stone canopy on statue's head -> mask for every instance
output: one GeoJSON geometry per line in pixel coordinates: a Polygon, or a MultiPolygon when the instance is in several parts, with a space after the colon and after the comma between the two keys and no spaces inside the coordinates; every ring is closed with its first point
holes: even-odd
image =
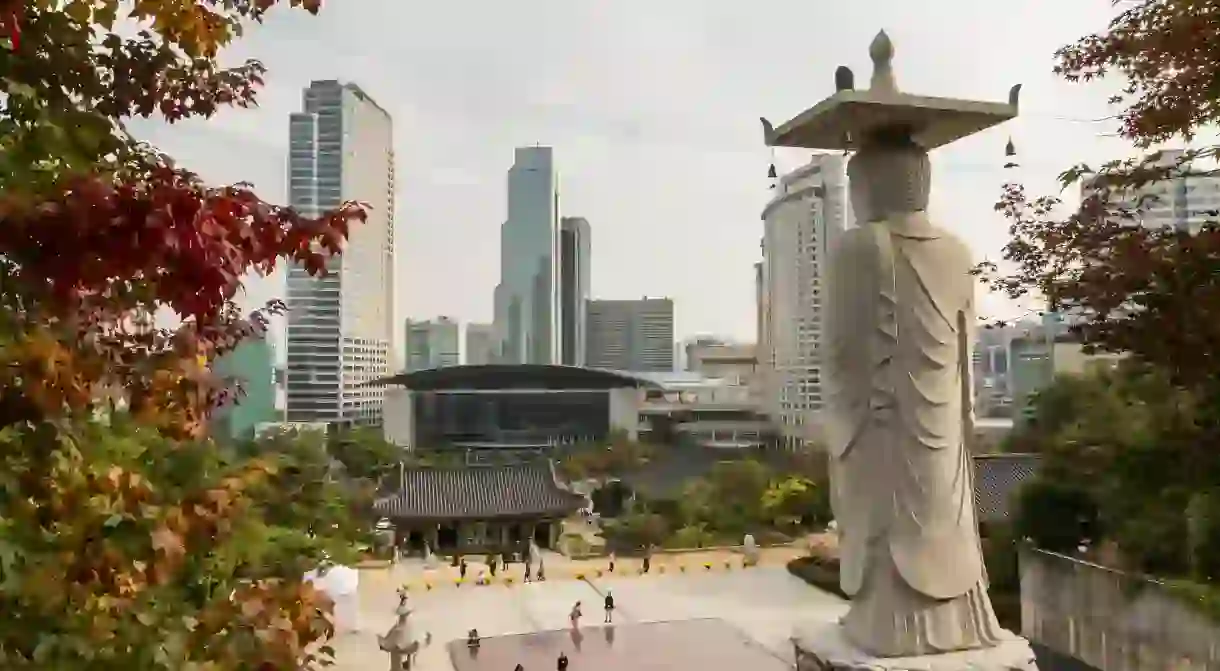
{"type": "Polygon", "coordinates": [[[855,80],[848,69],[841,66],[834,74],[836,92],[800,115],[776,128],[767,119],[761,118],[767,146],[830,150],[854,150],[880,133],[892,134],[895,129],[903,129],[919,145],[929,150],[948,144],[1016,117],[1018,113],[1019,84],[1011,88],[1007,103],[1001,103],[915,95],[902,92],[898,89],[892,67],[894,48],[887,34],[881,30],[869,48],[874,70],[868,90],[849,88],[855,80]]]}

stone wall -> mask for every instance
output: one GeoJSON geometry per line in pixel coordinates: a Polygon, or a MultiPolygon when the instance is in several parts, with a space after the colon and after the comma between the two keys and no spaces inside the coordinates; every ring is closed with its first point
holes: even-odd
{"type": "Polygon", "coordinates": [[[1186,605],[1162,583],[1042,550],[1024,549],[1020,558],[1021,582],[1022,633],[1032,641],[1077,658],[1102,671],[1220,671],[1220,626],[1186,605]]]}

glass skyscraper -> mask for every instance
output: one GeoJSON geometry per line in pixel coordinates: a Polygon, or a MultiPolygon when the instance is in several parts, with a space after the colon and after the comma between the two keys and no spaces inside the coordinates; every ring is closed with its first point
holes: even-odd
{"type": "Polygon", "coordinates": [[[495,328],[498,345],[497,359],[504,363],[558,363],[561,357],[559,327],[560,307],[558,298],[559,208],[558,180],[551,147],[534,146],[515,149],[515,162],[508,172],[508,216],[501,229],[501,278],[495,290],[495,328]]]}
{"type": "Polygon", "coordinates": [[[561,364],[579,366],[585,366],[587,306],[590,295],[590,226],[586,219],[579,217],[563,217],[561,221],[559,277],[561,364]]]}

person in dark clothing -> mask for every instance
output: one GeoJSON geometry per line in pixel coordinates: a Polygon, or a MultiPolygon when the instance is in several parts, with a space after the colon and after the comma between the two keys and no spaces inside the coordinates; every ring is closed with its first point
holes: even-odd
{"type": "Polygon", "coordinates": [[[650,571],[651,558],[651,554],[645,554],[643,558],[642,568],[642,572],[646,574],[650,571]]]}
{"type": "Polygon", "coordinates": [[[467,572],[467,564],[464,558],[460,561],[459,568],[460,578],[464,580],[466,576],[467,572]]]}
{"type": "Polygon", "coordinates": [[[519,663],[515,666],[514,671],[524,671],[524,668],[522,664],[519,663]]]}
{"type": "Polygon", "coordinates": [[[496,576],[498,568],[498,561],[494,558],[492,558],[490,566],[490,573],[492,577],[496,576]]]}
{"type": "Polygon", "coordinates": [[[524,568],[524,582],[528,583],[531,582],[531,562],[527,561],[524,568]]]}
{"type": "Polygon", "coordinates": [[[569,663],[568,657],[563,653],[561,652],[557,660],[557,671],[567,671],[569,663]]]}
{"type": "Polygon", "coordinates": [[[613,594],[608,591],[604,599],[605,623],[612,623],[612,614],[615,607],[613,594]]]}

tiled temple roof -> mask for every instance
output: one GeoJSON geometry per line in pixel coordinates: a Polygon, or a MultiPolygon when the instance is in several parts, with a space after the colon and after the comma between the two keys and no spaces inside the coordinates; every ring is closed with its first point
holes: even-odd
{"type": "Polygon", "coordinates": [[[374,508],[378,514],[389,518],[443,520],[567,514],[583,505],[584,498],[562,487],[557,481],[550,460],[541,460],[522,464],[449,468],[420,468],[404,470],[399,493],[376,501],[374,508]]]}
{"type": "Polygon", "coordinates": [[[1014,512],[1016,491],[1024,484],[1030,481],[1037,475],[1041,457],[1036,454],[992,454],[990,455],[976,455],[973,459],[975,480],[974,484],[978,518],[981,522],[994,522],[1008,520],[1014,512]]]}

